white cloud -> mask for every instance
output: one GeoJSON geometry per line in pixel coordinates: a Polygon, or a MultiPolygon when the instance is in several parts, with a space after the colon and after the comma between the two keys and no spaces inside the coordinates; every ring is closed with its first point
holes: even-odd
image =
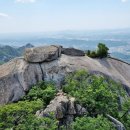
{"type": "Polygon", "coordinates": [[[123,3],[128,2],[128,0],[121,0],[123,3]]]}
{"type": "Polygon", "coordinates": [[[8,18],[9,16],[9,15],[4,13],[0,13],[0,17],[4,17],[8,18]]]}
{"type": "Polygon", "coordinates": [[[16,0],[16,2],[23,3],[33,3],[37,1],[35,0],[16,0]]]}

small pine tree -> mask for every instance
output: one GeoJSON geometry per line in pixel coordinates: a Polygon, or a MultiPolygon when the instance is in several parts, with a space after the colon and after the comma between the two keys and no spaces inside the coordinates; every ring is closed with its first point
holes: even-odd
{"type": "Polygon", "coordinates": [[[108,56],[108,52],[109,48],[108,47],[107,48],[105,44],[101,43],[99,43],[98,46],[97,53],[97,57],[103,58],[108,56]]]}
{"type": "Polygon", "coordinates": [[[100,44],[99,42],[98,47],[96,51],[92,51],[88,50],[86,53],[86,55],[92,58],[102,58],[107,57],[109,53],[108,54],[109,49],[105,44],[101,43],[100,44]]]}

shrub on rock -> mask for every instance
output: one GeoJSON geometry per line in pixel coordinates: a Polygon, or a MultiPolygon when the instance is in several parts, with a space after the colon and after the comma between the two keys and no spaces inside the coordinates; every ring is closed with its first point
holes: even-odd
{"type": "Polygon", "coordinates": [[[98,46],[98,47],[96,51],[92,51],[88,50],[86,53],[86,55],[92,58],[103,58],[107,57],[109,53],[108,52],[109,48],[104,44],[103,43],[99,43],[98,46]]]}

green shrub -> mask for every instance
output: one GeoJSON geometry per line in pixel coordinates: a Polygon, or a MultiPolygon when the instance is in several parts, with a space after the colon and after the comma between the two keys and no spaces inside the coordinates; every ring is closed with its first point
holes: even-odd
{"type": "Polygon", "coordinates": [[[13,130],[55,130],[55,129],[57,126],[57,122],[55,118],[49,117],[43,118],[39,118],[35,116],[36,111],[41,109],[49,103],[54,97],[56,93],[56,89],[54,83],[48,82],[42,82],[38,84],[32,87],[32,88],[28,93],[22,100],[17,103],[8,104],[0,107],[0,129],[4,130],[13,128],[13,130]],[[43,105],[44,103],[44,106],[43,105]]]}
{"type": "Polygon", "coordinates": [[[125,102],[124,102],[121,114],[120,113],[120,118],[121,122],[125,125],[126,129],[130,130],[128,129],[130,129],[130,98],[125,102]]]}
{"type": "Polygon", "coordinates": [[[85,51],[86,55],[90,56],[91,51],[90,50],[86,50],[88,51],[85,51]]]}
{"type": "Polygon", "coordinates": [[[87,117],[79,117],[75,119],[77,120],[73,123],[72,124],[72,130],[116,130],[111,122],[107,119],[102,116],[98,116],[97,118],[87,117]]]}
{"type": "Polygon", "coordinates": [[[108,47],[107,48],[105,44],[101,43],[98,44],[97,55],[98,57],[103,58],[108,56],[108,52],[109,48],[108,47]]]}
{"type": "Polygon", "coordinates": [[[21,101],[17,103],[7,104],[9,105],[0,106],[0,129],[6,130],[4,129],[8,128],[13,128],[19,125],[19,124],[23,124],[26,123],[26,122],[30,116],[35,115],[36,111],[42,108],[43,108],[42,102],[39,100],[35,101],[30,101],[32,102],[25,101],[21,101]]]}
{"type": "Polygon", "coordinates": [[[40,117],[35,116],[36,109],[39,109],[39,107],[36,107],[38,102],[34,101],[30,103],[28,103],[22,102],[14,104],[3,106],[5,107],[1,108],[0,115],[0,130],[10,130],[12,128],[14,130],[56,130],[58,127],[58,123],[54,116],[54,114],[50,114],[50,116],[48,117],[44,117],[38,118],[40,117]],[[35,109],[34,111],[34,107],[35,105],[35,109]],[[24,106],[27,105],[26,107],[24,106]]]}
{"type": "Polygon", "coordinates": [[[103,43],[99,43],[98,46],[97,50],[95,51],[91,51],[89,49],[86,53],[86,55],[92,58],[104,58],[108,56],[108,52],[109,48],[104,44],[103,43]]]}
{"type": "Polygon", "coordinates": [[[98,57],[97,56],[96,52],[94,51],[90,52],[90,53],[89,57],[94,58],[98,57]]]}
{"type": "Polygon", "coordinates": [[[56,87],[54,83],[52,82],[43,82],[42,80],[42,82],[32,87],[32,88],[24,98],[25,99],[23,100],[34,101],[38,99],[39,99],[45,103],[45,106],[49,104],[50,102],[54,97],[56,93],[56,87]]]}
{"type": "Polygon", "coordinates": [[[23,124],[19,124],[13,128],[15,129],[13,130],[54,130],[58,129],[58,124],[57,126],[58,123],[54,116],[54,114],[50,114],[50,116],[48,117],[43,117],[39,118],[34,115],[30,115],[26,118],[24,123],[23,124]]]}
{"type": "Polygon", "coordinates": [[[92,75],[83,70],[79,71],[78,71],[69,75],[68,76],[65,81],[66,83],[63,89],[64,91],[65,92],[74,97],[75,97],[78,103],[87,108],[88,114],[90,116],[95,117],[99,114],[109,114],[116,117],[118,116],[118,107],[119,109],[118,98],[120,96],[124,96],[124,91],[121,85],[111,80],[105,78],[101,76],[92,75]]]}

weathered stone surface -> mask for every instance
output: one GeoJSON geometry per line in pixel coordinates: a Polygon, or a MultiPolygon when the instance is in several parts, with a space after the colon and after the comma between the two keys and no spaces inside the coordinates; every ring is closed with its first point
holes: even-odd
{"type": "Polygon", "coordinates": [[[27,62],[22,58],[18,58],[0,66],[0,104],[2,104],[19,100],[25,93],[25,92],[29,90],[32,85],[42,80],[46,80],[48,81],[52,80],[56,82],[58,88],[60,88],[66,74],[73,72],[76,70],[84,69],[92,73],[100,74],[104,74],[104,75],[109,77],[116,81],[120,81],[124,86],[124,87],[130,97],[130,65],[127,64],[117,60],[109,58],[101,59],[93,59],[86,56],[81,57],[77,56],[73,57],[74,56],[69,56],[62,54],[58,59],[53,61],[41,63],[31,63],[27,62]]]}
{"type": "Polygon", "coordinates": [[[29,90],[31,86],[37,83],[37,82],[42,80],[42,72],[40,67],[39,64],[30,64],[25,61],[21,58],[17,58],[1,66],[0,67],[0,104],[4,104],[10,102],[16,101],[20,99],[20,98],[24,96],[25,92],[29,90]]]}
{"type": "Polygon", "coordinates": [[[84,107],[82,107],[78,104],[76,104],[76,111],[77,115],[85,115],[87,111],[84,107]]]}
{"type": "Polygon", "coordinates": [[[59,87],[60,89],[60,85],[61,85],[64,78],[66,74],[73,72],[76,70],[78,70],[83,69],[88,71],[91,73],[97,74],[101,74],[105,76],[109,77],[114,80],[118,82],[121,82],[124,86],[130,96],[130,90],[129,92],[130,84],[130,65],[124,63],[120,61],[109,58],[99,59],[94,59],[90,58],[87,56],[80,57],[74,56],[76,57],[64,55],[62,53],[62,56],[57,60],[50,62],[46,63],[46,62],[41,64],[41,67],[44,72],[44,79],[48,81],[51,80],[55,81],[59,87]]]}
{"type": "Polygon", "coordinates": [[[25,93],[19,81],[19,79],[18,81],[16,77],[18,76],[15,74],[11,74],[13,75],[10,75],[0,78],[0,104],[3,104],[15,101],[17,101],[23,96],[24,96],[25,93]]]}
{"type": "Polygon", "coordinates": [[[61,55],[61,54],[63,47],[59,45],[50,45],[58,48],[58,53],[59,51],[58,56],[59,58],[61,55]]]}
{"type": "Polygon", "coordinates": [[[68,97],[63,94],[65,93],[60,92],[62,93],[58,93],[58,97],[57,95],[50,103],[47,107],[43,112],[42,114],[53,112],[55,113],[57,119],[61,119],[65,116],[66,112],[66,111],[68,107],[69,98],[68,97]]]}
{"type": "Polygon", "coordinates": [[[26,49],[24,55],[24,59],[29,62],[34,63],[42,62],[47,61],[51,61],[57,59],[61,54],[61,46],[57,46],[51,45],[53,46],[46,46],[40,47],[30,48],[26,49]]]}
{"type": "Polygon", "coordinates": [[[36,114],[37,115],[40,117],[43,117],[47,115],[51,112],[54,112],[55,114],[56,119],[57,119],[62,122],[62,123],[60,123],[61,125],[64,122],[65,124],[69,124],[70,123],[74,120],[74,116],[77,115],[81,115],[79,116],[83,115],[83,111],[85,115],[86,111],[87,113],[86,109],[75,103],[75,98],[66,96],[66,94],[62,92],[59,92],[56,97],[52,100],[45,110],[41,111],[41,114],[40,112],[39,114],[40,111],[37,111],[36,114]]]}
{"type": "Polygon", "coordinates": [[[85,56],[85,55],[84,51],[73,48],[62,48],[62,54],[73,56],[85,56]]]}
{"type": "Polygon", "coordinates": [[[68,105],[68,114],[71,115],[75,115],[76,114],[75,105],[75,98],[71,97],[69,100],[68,105]]]}
{"type": "Polygon", "coordinates": [[[67,60],[65,55],[63,56],[62,54],[62,57],[57,60],[50,62],[46,62],[41,64],[41,67],[44,73],[44,80],[49,81],[53,80],[57,85],[57,86],[60,90],[63,81],[66,74],[70,73],[76,70],[77,67],[76,68],[72,66],[70,64],[66,63],[67,61],[65,60],[67,60]]]}

